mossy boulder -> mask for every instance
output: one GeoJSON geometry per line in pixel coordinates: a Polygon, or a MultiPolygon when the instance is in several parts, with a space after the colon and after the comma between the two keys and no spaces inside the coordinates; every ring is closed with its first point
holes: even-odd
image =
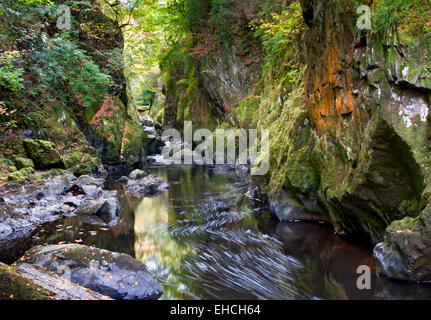
{"type": "Polygon", "coordinates": [[[33,160],[26,158],[20,157],[16,157],[15,160],[16,168],[19,170],[25,168],[35,168],[35,166],[33,160]]]}
{"type": "Polygon", "coordinates": [[[30,279],[27,278],[20,274],[16,268],[0,263],[0,300],[53,300],[48,291],[38,285],[30,279]]]}
{"type": "Polygon", "coordinates": [[[394,221],[386,230],[384,242],[378,244],[374,250],[374,255],[377,261],[377,272],[390,278],[404,281],[417,282],[431,282],[431,204],[430,202],[417,218],[407,217],[401,220],[394,221]]]}
{"type": "Polygon", "coordinates": [[[57,150],[55,144],[52,142],[41,140],[25,139],[23,142],[24,147],[29,158],[33,160],[36,168],[41,170],[57,168],[61,169],[65,169],[64,161],[57,150]]]}
{"type": "Polygon", "coordinates": [[[109,298],[73,283],[64,277],[61,277],[39,266],[23,263],[16,266],[10,266],[0,263],[0,300],[109,300],[109,298]]]}
{"type": "Polygon", "coordinates": [[[102,164],[99,158],[86,153],[82,153],[78,151],[73,152],[65,155],[63,157],[66,168],[76,176],[78,177],[84,175],[89,175],[96,170],[97,170],[98,165],[102,164]]]}
{"type": "Polygon", "coordinates": [[[115,299],[126,300],[152,300],[157,299],[161,296],[163,292],[153,274],[147,270],[145,265],[128,255],[81,245],[70,244],[68,245],[53,245],[42,247],[36,247],[27,252],[20,261],[45,268],[59,274],[63,274],[65,269],[70,273],[70,281],[90,289],[103,295],[107,295],[115,299]]]}
{"type": "Polygon", "coordinates": [[[65,164],[65,168],[68,169],[80,164],[83,157],[82,153],[78,151],[74,151],[74,152],[63,155],[63,159],[65,164]]]}

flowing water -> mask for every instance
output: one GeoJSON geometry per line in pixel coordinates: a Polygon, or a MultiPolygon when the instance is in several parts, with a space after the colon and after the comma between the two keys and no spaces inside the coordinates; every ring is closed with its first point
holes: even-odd
{"type": "Polygon", "coordinates": [[[106,184],[106,188],[118,190],[123,208],[121,223],[115,227],[105,228],[85,224],[77,217],[39,228],[33,238],[33,244],[80,243],[130,254],[146,264],[156,275],[164,290],[163,299],[431,299],[431,287],[422,285],[407,285],[372,276],[372,290],[358,290],[356,282],[359,275],[355,273],[359,265],[368,265],[374,270],[372,255],[370,249],[351,244],[337,237],[328,226],[303,223],[282,223],[275,221],[266,210],[254,209],[246,195],[249,185],[249,180],[226,168],[210,168],[186,166],[151,166],[152,174],[161,177],[171,185],[169,191],[155,198],[137,198],[126,193],[123,186],[113,182],[106,184]]]}

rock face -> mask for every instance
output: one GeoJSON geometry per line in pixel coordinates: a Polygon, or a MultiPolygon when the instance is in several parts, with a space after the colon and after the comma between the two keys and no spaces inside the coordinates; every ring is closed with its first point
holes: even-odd
{"type": "Polygon", "coordinates": [[[16,267],[8,266],[0,263],[0,300],[110,300],[110,298],[97,293],[75,284],[64,278],[58,276],[41,267],[23,263],[16,267]]]}
{"type": "Polygon", "coordinates": [[[37,248],[34,248],[25,255],[21,261],[29,264],[41,266],[55,273],[64,274],[69,278],[71,282],[78,284],[101,294],[109,296],[115,299],[128,300],[149,300],[157,299],[161,296],[163,292],[153,275],[147,270],[145,265],[125,254],[115,253],[95,248],[78,245],[57,245],[37,248]]]}
{"type": "Polygon", "coordinates": [[[24,147],[29,158],[33,160],[35,165],[37,169],[47,169],[58,168],[65,169],[65,165],[63,160],[56,148],[54,143],[48,141],[40,140],[25,139],[23,142],[24,147]]]}
{"type": "MultiPolygon", "coordinates": [[[[188,92],[194,92],[199,105],[195,114],[187,109],[185,94],[173,84],[189,77],[183,74],[185,62],[175,60],[178,66],[166,66],[180,77],[166,84],[167,105],[164,120],[168,123],[187,116],[198,123],[209,108],[225,126],[269,129],[271,133],[270,152],[270,172],[267,178],[256,178],[256,183],[268,193],[273,210],[282,219],[298,218],[305,212],[314,212],[315,218],[330,221],[338,234],[350,236],[372,245],[384,242],[375,249],[382,266],[381,272],[395,278],[412,281],[431,278],[427,265],[431,257],[428,240],[427,207],[430,201],[431,165],[429,154],[431,147],[429,136],[430,129],[431,81],[429,46],[430,34],[422,31],[417,35],[409,34],[405,29],[391,34],[356,30],[357,3],[353,1],[300,0],[305,25],[298,49],[273,67],[282,70],[279,75],[274,69],[261,79],[263,84],[256,87],[244,83],[244,79],[252,79],[255,68],[245,61],[257,57],[261,51],[250,45],[253,51],[240,54],[229,46],[229,39],[221,39],[225,49],[225,59],[219,59],[217,51],[198,54],[194,61],[195,87],[187,88],[188,92]],[[299,60],[299,69],[305,68],[303,79],[292,85],[292,80],[285,68],[289,60],[299,60]],[[414,227],[405,232],[394,232],[400,223],[404,224],[411,220],[416,222],[414,227]],[[395,270],[387,269],[388,261],[397,261],[395,270]]],[[[247,11],[237,12],[235,3],[230,6],[230,14],[239,16],[238,25],[255,13],[258,2],[243,1],[241,5],[249,7],[247,11]]],[[[198,26],[204,30],[212,30],[209,23],[198,26]]],[[[228,34],[235,38],[235,30],[228,34]]]]}
{"type": "Polygon", "coordinates": [[[131,193],[136,196],[155,196],[160,194],[168,190],[169,185],[163,181],[163,179],[149,175],[144,172],[140,170],[136,170],[129,176],[129,180],[127,182],[127,190],[131,193]]]}
{"type": "Polygon", "coordinates": [[[431,257],[427,241],[429,228],[427,224],[429,193],[429,142],[427,137],[429,130],[430,84],[431,74],[422,67],[429,64],[426,48],[417,45],[428,36],[423,34],[417,43],[406,38],[391,42],[385,41],[375,34],[355,33],[354,24],[351,14],[355,9],[351,6],[311,0],[301,2],[309,29],[306,36],[307,54],[307,70],[305,76],[306,105],[316,133],[316,141],[310,156],[321,180],[318,197],[328,211],[330,219],[338,231],[352,235],[365,235],[374,244],[385,240],[374,249],[379,265],[379,272],[396,279],[412,281],[431,279],[431,274],[428,265],[431,257]]]}
{"type": "Polygon", "coordinates": [[[386,230],[384,242],[378,244],[374,249],[374,253],[377,263],[377,272],[382,275],[399,280],[417,282],[427,282],[431,281],[431,205],[429,204],[417,218],[408,217],[398,221],[394,221],[386,230]]]}
{"type": "Polygon", "coordinates": [[[39,2],[28,6],[23,3],[7,0],[2,5],[0,33],[5,36],[0,39],[0,47],[8,48],[8,52],[29,52],[22,60],[26,67],[22,75],[22,90],[16,91],[1,84],[0,91],[2,102],[8,110],[19,109],[15,116],[19,128],[10,131],[7,138],[0,132],[0,160],[6,159],[16,163],[0,173],[0,180],[14,181],[35,179],[29,163],[21,160],[28,157],[33,161],[37,170],[56,168],[64,168],[77,176],[94,173],[101,163],[118,165],[139,163],[145,155],[147,136],[142,127],[135,105],[129,102],[122,58],[124,44],[123,33],[118,23],[106,15],[98,0],[80,1],[57,0],[48,10],[56,10],[59,5],[68,5],[72,17],[74,38],[64,37],[58,33],[57,18],[49,15],[46,6],[39,2]],[[39,60],[39,56],[44,56],[60,69],[55,70],[39,60]],[[88,88],[76,87],[74,83],[87,81],[90,77],[92,84],[88,88]],[[65,85],[57,86],[59,80],[47,75],[52,72],[60,75],[65,85]],[[33,34],[25,45],[19,40],[29,34],[33,34]],[[83,66],[79,72],[72,71],[73,66],[83,66]],[[42,30],[37,37],[33,32],[34,28],[42,30]],[[28,119],[38,119],[38,128],[34,128],[35,122],[28,119]],[[30,53],[27,48],[34,47],[30,53]],[[47,89],[42,93],[42,87],[47,89]]]}

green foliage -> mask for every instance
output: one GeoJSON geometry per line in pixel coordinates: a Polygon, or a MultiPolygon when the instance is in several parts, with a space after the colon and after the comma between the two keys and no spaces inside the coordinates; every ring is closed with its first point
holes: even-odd
{"type": "Polygon", "coordinates": [[[396,31],[400,29],[416,34],[431,32],[431,2],[428,0],[417,0],[413,1],[407,0],[378,0],[373,3],[373,28],[374,32],[381,32],[386,36],[394,35],[396,31]]]}
{"type": "Polygon", "coordinates": [[[260,39],[265,53],[265,62],[263,72],[265,74],[269,71],[279,70],[280,62],[282,63],[290,74],[289,80],[293,83],[299,82],[299,72],[298,49],[296,44],[301,37],[305,28],[305,24],[303,20],[301,7],[299,2],[295,1],[279,13],[275,12],[270,13],[268,18],[267,8],[260,13],[261,18],[252,22],[251,27],[255,32],[256,36],[260,39]]]}
{"type": "Polygon", "coordinates": [[[22,88],[23,79],[22,74],[23,76],[23,69],[17,67],[17,61],[20,55],[20,53],[16,51],[11,52],[6,52],[0,55],[0,86],[1,86],[12,91],[16,91],[22,88]]]}
{"type": "Polygon", "coordinates": [[[30,72],[41,79],[39,86],[35,87],[32,92],[34,95],[42,93],[45,90],[56,90],[64,101],[77,101],[83,108],[92,108],[95,104],[108,90],[111,80],[109,76],[101,72],[98,66],[87,56],[83,50],[79,49],[78,45],[67,39],[67,35],[53,40],[52,41],[50,50],[38,50],[34,52],[34,63],[30,68],[30,72]]]}
{"type": "Polygon", "coordinates": [[[137,102],[138,105],[143,106],[152,106],[154,102],[156,94],[155,90],[154,89],[146,88],[142,91],[142,93],[140,97],[139,103],[137,102]]]}
{"type": "Polygon", "coordinates": [[[0,101],[0,131],[3,132],[12,129],[16,127],[16,121],[11,118],[12,116],[16,111],[17,110],[9,110],[3,101],[0,101]]]}

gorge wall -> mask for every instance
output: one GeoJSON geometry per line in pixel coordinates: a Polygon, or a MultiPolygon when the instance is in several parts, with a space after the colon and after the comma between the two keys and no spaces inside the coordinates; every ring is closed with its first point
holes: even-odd
{"type": "MultiPolygon", "coordinates": [[[[272,5],[275,12],[288,12],[292,20],[299,9],[303,21],[288,46],[278,57],[268,50],[268,38],[257,33],[252,24],[265,13],[265,2],[248,0],[240,5],[230,2],[225,6],[225,12],[229,12],[230,30],[220,34],[220,25],[226,23],[207,2],[207,12],[199,17],[202,23],[192,31],[187,41],[177,42],[176,59],[167,53],[168,64],[160,64],[165,77],[170,79],[165,93],[169,102],[165,114],[165,122],[176,125],[186,118],[204,126],[209,122],[216,127],[247,127],[271,129],[271,169],[267,177],[255,179],[262,191],[269,194],[271,207],[281,219],[325,220],[331,223],[338,234],[376,246],[375,251],[379,272],[394,278],[410,281],[431,281],[429,170],[430,130],[429,108],[431,101],[430,32],[416,33],[406,28],[388,33],[357,30],[356,8],[360,5],[353,1],[302,0],[296,7],[295,2],[275,1],[272,5]],[[179,60],[178,47],[185,52],[179,60]]],[[[424,15],[430,14],[427,6],[424,15]]]]}
{"type": "Polygon", "coordinates": [[[127,164],[132,165],[141,161],[146,149],[146,135],[138,118],[136,109],[128,101],[123,62],[123,35],[119,25],[105,14],[97,1],[66,1],[56,0],[52,6],[45,6],[36,2],[2,1],[0,15],[1,76],[0,83],[1,122],[0,149],[0,177],[3,181],[30,180],[41,175],[46,169],[67,170],[77,175],[88,174],[97,170],[100,164],[127,164]],[[58,6],[66,3],[71,10],[71,30],[58,29],[57,20],[63,12],[57,12],[58,6]],[[37,154],[44,154],[45,159],[37,159],[37,154]],[[30,150],[24,146],[31,144],[34,148],[30,150]],[[46,159],[47,155],[55,159],[46,159]]]}

